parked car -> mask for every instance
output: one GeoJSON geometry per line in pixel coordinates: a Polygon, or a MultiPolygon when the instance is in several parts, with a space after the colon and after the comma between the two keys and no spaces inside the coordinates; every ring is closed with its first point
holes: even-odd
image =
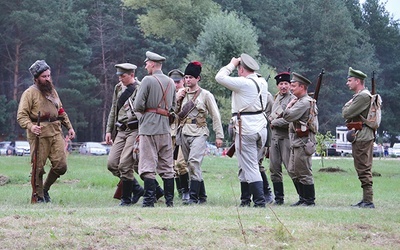
{"type": "Polygon", "coordinates": [[[79,152],[80,154],[91,155],[106,155],[107,153],[107,151],[105,147],[98,142],[85,142],[84,144],[83,142],[79,148],[79,152]]]}
{"type": "Polygon", "coordinates": [[[8,155],[7,149],[8,149],[11,143],[11,141],[4,141],[0,142],[0,155],[8,155]]]}
{"type": "Polygon", "coordinates": [[[400,157],[400,143],[394,143],[390,153],[391,155],[395,155],[396,157],[400,157]]]}
{"type": "Polygon", "coordinates": [[[107,155],[108,155],[111,149],[112,145],[106,144],[106,142],[101,142],[101,145],[106,149],[107,155]]]}
{"type": "Polygon", "coordinates": [[[29,155],[30,153],[30,146],[28,141],[12,141],[9,146],[9,150],[13,151],[12,152],[12,155],[22,156],[25,155],[29,155]]]}

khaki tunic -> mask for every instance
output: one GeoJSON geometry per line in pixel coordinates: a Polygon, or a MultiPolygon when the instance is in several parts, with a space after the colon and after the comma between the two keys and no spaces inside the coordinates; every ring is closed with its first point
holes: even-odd
{"type": "Polygon", "coordinates": [[[289,133],[289,122],[285,120],[282,116],[283,112],[286,108],[288,103],[293,99],[293,95],[289,93],[282,95],[278,93],[274,102],[269,119],[271,126],[271,143],[269,159],[270,159],[270,164],[269,166],[271,174],[271,182],[283,182],[282,167],[282,163],[287,170],[290,177],[292,178],[293,174],[289,167],[290,148],[289,133]]]}
{"type": "Polygon", "coordinates": [[[306,154],[304,148],[308,140],[310,140],[316,144],[315,133],[318,132],[317,106],[315,105],[314,111],[315,115],[314,121],[312,122],[315,128],[315,132],[310,130],[309,135],[304,137],[300,137],[296,134],[295,129],[296,127],[300,127],[300,124],[306,124],[309,118],[311,106],[313,99],[306,94],[298,99],[296,103],[290,108],[285,110],[283,114],[283,118],[290,123],[289,128],[289,135],[291,147],[289,166],[290,171],[293,171],[293,175],[292,179],[305,185],[310,185],[314,184],[314,181],[312,171],[312,157],[306,154]]]}
{"type": "Polygon", "coordinates": [[[134,142],[138,133],[138,129],[130,129],[127,127],[124,131],[120,128],[116,128],[115,123],[117,121],[125,125],[129,122],[137,121],[137,117],[133,111],[133,105],[139,85],[136,81],[134,84],[135,90],[122,107],[117,111],[117,106],[118,100],[122,93],[127,89],[120,81],[114,88],[112,104],[107,123],[106,132],[111,134],[115,128],[119,131],[114,139],[108,158],[107,167],[109,171],[113,173],[113,175],[118,177],[122,180],[134,180],[134,169],[137,169],[138,162],[133,155],[134,142]]]}
{"type": "MultiPolygon", "coordinates": [[[[354,164],[356,170],[363,189],[363,201],[368,203],[373,201],[373,185],[372,172],[373,152],[373,148],[375,136],[374,130],[364,125],[363,126],[362,130],[358,131],[355,140],[352,144],[352,153],[354,164]]],[[[352,99],[343,106],[342,110],[342,114],[346,121],[346,122],[361,121],[360,116],[367,117],[371,98],[367,89],[365,89],[353,95],[352,99]]]]}

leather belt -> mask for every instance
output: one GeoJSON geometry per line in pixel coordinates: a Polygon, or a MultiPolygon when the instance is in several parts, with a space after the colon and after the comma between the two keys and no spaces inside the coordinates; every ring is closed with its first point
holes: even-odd
{"type": "Polygon", "coordinates": [[[160,108],[149,108],[144,111],[146,112],[150,112],[155,113],[165,116],[167,116],[168,118],[169,114],[168,110],[160,108]]]}
{"type": "MultiPolygon", "coordinates": [[[[240,115],[255,115],[260,114],[264,111],[257,111],[253,112],[240,112],[240,115]]],[[[232,117],[235,116],[239,115],[238,114],[238,112],[234,112],[236,113],[232,113],[232,117]]]]}
{"type": "MultiPolygon", "coordinates": [[[[63,118],[59,117],[41,117],[40,120],[40,122],[54,122],[59,120],[63,120],[63,118]]],[[[39,120],[36,118],[31,118],[32,123],[33,122],[37,122],[39,120]]]]}

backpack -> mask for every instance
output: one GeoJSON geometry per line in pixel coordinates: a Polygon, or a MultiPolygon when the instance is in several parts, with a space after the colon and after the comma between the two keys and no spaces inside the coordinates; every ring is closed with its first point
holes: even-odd
{"type": "Polygon", "coordinates": [[[380,95],[378,94],[369,94],[371,98],[370,105],[368,113],[367,118],[364,118],[364,117],[360,115],[362,121],[369,127],[374,130],[376,130],[379,126],[381,122],[381,110],[382,100],[380,95]]]}

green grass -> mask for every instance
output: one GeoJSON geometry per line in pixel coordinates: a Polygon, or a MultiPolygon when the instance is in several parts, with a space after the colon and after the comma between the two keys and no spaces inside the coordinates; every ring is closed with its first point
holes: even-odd
{"type": "MultiPolygon", "coordinates": [[[[0,249],[211,249],[400,249],[400,168],[398,159],[374,159],[374,172],[380,173],[381,177],[374,177],[374,201],[377,209],[358,209],[348,206],[361,200],[362,191],[351,158],[325,158],[323,167],[338,167],[346,172],[327,173],[318,171],[321,167],[319,159],[312,160],[316,190],[316,207],[289,207],[298,199],[294,187],[287,174],[284,175],[285,197],[285,206],[271,206],[264,209],[248,208],[238,208],[240,190],[237,175],[237,159],[214,157],[205,157],[203,164],[204,178],[208,196],[208,205],[192,206],[182,206],[176,196],[174,208],[167,208],[162,201],[156,204],[156,208],[141,208],[139,204],[129,207],[118,207],[119,201],[112,198],[118,180],[109,173],[106,167],[106,157],[83,156],[74,154],[68,157],[69,171],[57,181],[50,191],[53,203],[30,205],[31,190],[29,174],[30,170],[29,157],[0,157],[0,175],[9,177],[9,182],[0,188],[0,249]]],[[[264,166],[268,166],[268,162],[264,161],[264,166]]]]}

